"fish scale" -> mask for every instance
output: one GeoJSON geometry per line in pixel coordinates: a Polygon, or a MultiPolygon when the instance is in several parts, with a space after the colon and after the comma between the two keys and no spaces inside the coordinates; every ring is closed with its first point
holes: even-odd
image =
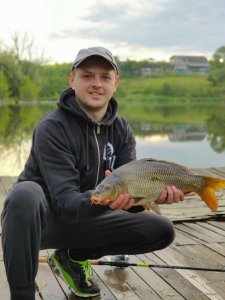
{"type": "MultiPolygon", "coordinates": [[[[174,182],[176,182],[176,187],[179,188],[185,189],[187,185],[187,190],[189,190],[191,182],[196,189],[196,190],[200,189],[204,182],[203,178],[195,175],[194,174],[190,175],[186,172],[185,173],[181,167],[168,168],[167,164],[163,162],[159,163],[160,162],[145,161],[145,163],[137,165],[135,162],[130,164],[126,170],[121,168],[114,172],[121,176],[126,183],[129,187],[129,192],[131,196],[136,195],[145,197],[148,201],[155,200],[159,195],[164,188],[168,185],[174,185],[174,182]],[[137,175],[136,176],[136,181],[133,180],[133,174],[137,175]],[[183,175],[181,181],[181,174],[183,175]]],[[[139,201],[134,204],[138,205],[139,201]]]]}
{"type": "Polygon", "coordinates": [[[218,178],[214,178],[195,174],[189,169],[176,163],[151,159],[141,159],[126,164],[115,170],[100,183],[93,192],[91,198],[92,203],[101,204],[104,199],[108,199],[112,201],[116,200],[120,194],[129,193],[130,197],[135,199],[135,205],[143,205],[150,204],[158,198],[162,190],[167,186],[175,186],[185,193],[194,192],[198,194],[213,211],[217,211],[218,201],[215,195],[215,191],[219,189],[225,188],[225,180],[218,178]]]}

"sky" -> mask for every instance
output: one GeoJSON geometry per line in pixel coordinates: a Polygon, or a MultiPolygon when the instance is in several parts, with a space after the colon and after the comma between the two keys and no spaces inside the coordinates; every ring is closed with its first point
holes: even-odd
{"type": "Polygon", "coordinates": [[[215,51],[220,47],[225,45],[225,0],[115,0],[111,1],[105,0],[16,0],[0,0],[0,42],[8,46],[12,45],[12,35],[17,34],[22,38],[25,34],[34,40],[37,57],[41,52],[50,63],[72,62],[81,48],[96,46],[102,46],[108,48],[122,60],[131,59],[138,60],[151,58],[155,60],[166,61],[173,55],[203,55],[210,59],[215,51]]]}

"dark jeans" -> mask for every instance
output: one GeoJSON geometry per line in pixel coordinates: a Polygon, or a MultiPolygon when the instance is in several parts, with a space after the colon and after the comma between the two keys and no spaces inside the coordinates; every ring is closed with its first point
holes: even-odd
{"type": "Polygon", "coordinates": [[[11,292],[11,299],[33,300],[35,292],[34,283],[38,267],[39,249],[64,249],[71,248],[73,254],[77,255],[77,259],[94,259],[99,258],[105,255],[128,254],[136,254],[145,253],[164,248],[170,244],[174,238],[174,228],[172,223],[168,218],[144,211],[139,213],[131,213],[121,210],[112,211],[108,210],[96,217],[83,220],[84,221],[71,225],[67,225],[58,221],[45,196],[41,187],[33,182],[23,182],[15,185],[10,192],[5,202],[2,214],[2,241],[4,260],[6,272],[11,292]],[[23,293],[20,298],[19,293],[23,293]]]}

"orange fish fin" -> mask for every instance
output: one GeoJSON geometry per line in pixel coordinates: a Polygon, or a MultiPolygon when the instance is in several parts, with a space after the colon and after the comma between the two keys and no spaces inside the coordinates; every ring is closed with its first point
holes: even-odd
{"type": "Polygon", "coordinates": [[[219,189],[225,188],[225,180],[217,178],[208,177],[204,177],[206,183],[204,187],[198,194],[211,210],[215,212],[217,210],[218,204],[218,199],[216,198],[215,191],[219,189]]]}

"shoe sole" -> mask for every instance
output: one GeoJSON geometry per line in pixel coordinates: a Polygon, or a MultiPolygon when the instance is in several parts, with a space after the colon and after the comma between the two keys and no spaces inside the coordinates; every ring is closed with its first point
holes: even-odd
{"type": "MultiPolygon", "coordinates": [[[[50,267],[54,274],[55,274],[63,280],[66,284],[72,293],[76,295],[77,296],[85,298],[90,297],[94,297],[99,295],[101,293],[85,293],[85,294],[80,292],[72,286],[70,284],[66,278],[58,261],[54,256],[52,256],[48,259],[48,263],[50,267]]],[[[71,278],[72,284],[73,282],[71,277],[67,272],[63,271],[67,274],[68,274],[69,278],[71,278]]]]}

